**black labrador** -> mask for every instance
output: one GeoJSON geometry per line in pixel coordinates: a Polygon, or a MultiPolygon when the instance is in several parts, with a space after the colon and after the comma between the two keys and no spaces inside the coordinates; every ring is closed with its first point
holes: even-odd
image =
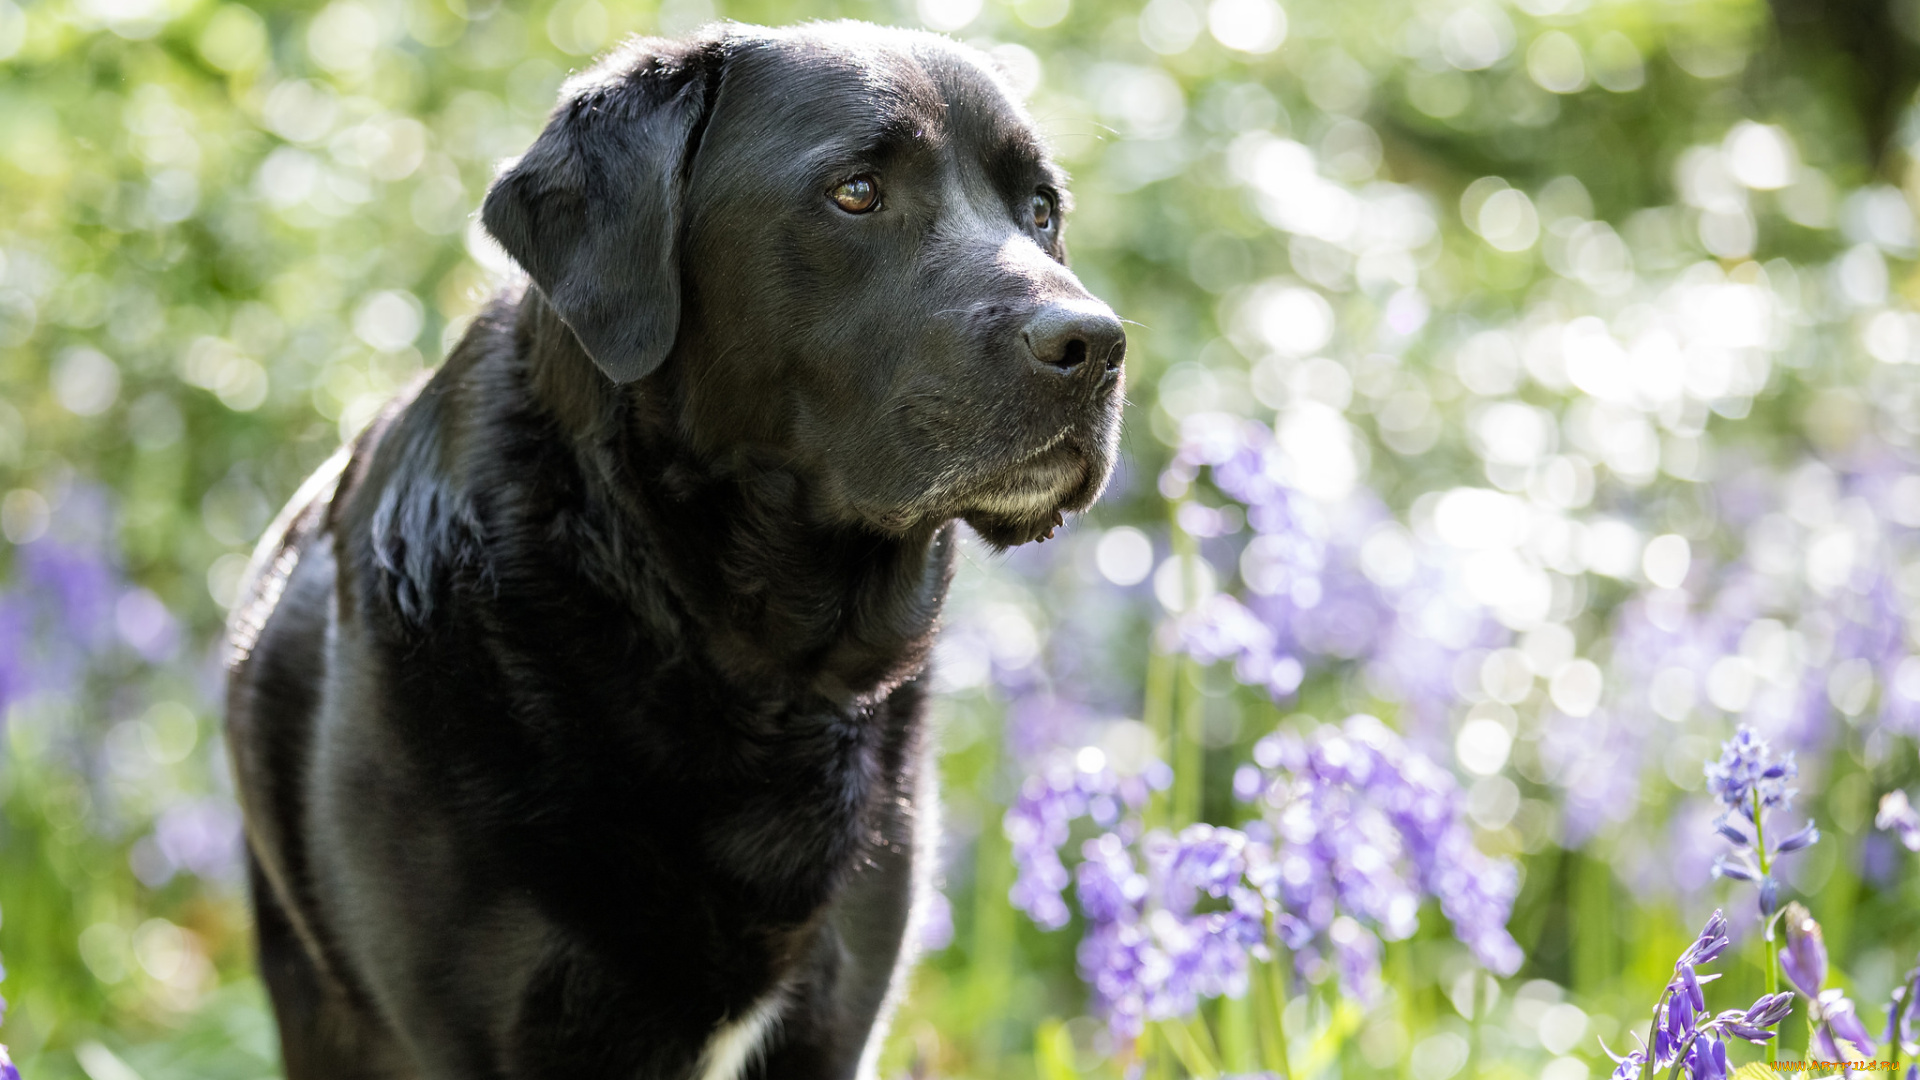
{"type": "Polygon", "coordinates": [[[918,898],[926,894],[935,806],[924,724],[927,661],[953,562],[956,518],[1001,547],[1039,539],[1099,495],[1117,450],[1123,326],[1064,266],[1064,184],[1027,115],[981,54],[934,35],[843,23],[779,30],[722,25],[686,41],[637,40],[568,84],[542,135],[488,192],[482,221],[531,280],[492,302],[425,386],[390,409],[297,495],[265,541],[233,627],[228,732],[246,819],[260,952],[291,1080],[510,1078],[514,1080],[872,1076],[887,1018],[905,983],[918,898]]]}

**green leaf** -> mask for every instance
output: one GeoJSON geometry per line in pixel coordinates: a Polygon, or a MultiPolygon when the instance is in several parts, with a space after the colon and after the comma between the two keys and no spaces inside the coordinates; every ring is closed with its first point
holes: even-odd
{"type": "Polygon", "coordinates": [[[1318,1032],[1308,1049],[1306,1060],[1298,1075],[1314,1075],[1337,1059],[1341,1049],[1362,1024],[1365,1014],[1356,1004],[1343,998],[1335,1004],[1332,1015],[1325,1028],[1318,1032]]]}
{"type": "Polygon", "coordinates": [[[1074,1049],[1071,1037],[1065,1025],[1057,1020],[1047,1020],[1040,1025],[1036,1038],[1037,1070],[1041,1080],[1077,1080],[1078,1075],[1074,1063],[1074,1049]]]}
{"type": "Polygon", "coordinates": [[[1157,1021],[1156,1027],[1165,1038],[1168,1044],[1190,1075],[1201,1078],[1212,1078],[1220,1075],[1219,1067],[1191,1029],[1178,1020],[1157,1021]]]}
{"type": "Polygon", "coordinates": [[[1745,1064],[1733,1073],[1731,1080],[1781,1080],[1780,1074],[1771,1068],[1763,1060],[1745,1064]]]}

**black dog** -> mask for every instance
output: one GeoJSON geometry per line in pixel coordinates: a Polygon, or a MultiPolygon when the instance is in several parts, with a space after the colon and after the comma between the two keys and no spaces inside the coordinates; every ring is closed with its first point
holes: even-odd
{"type": "Polygon", "coordinates": [[[1122,325],[1062,264],[1063,184],[1023,111],[977,53],[931,35],[835,23],[781,31],[724,26],[688,42],[638,41],[570,84],[543,134],[487,195],[482,218],[532,282],[491,305],[424,388],[392,408],[295,499],[265,542],[235,624],[228,728],[246,817],[262,958],[292,1080],[392,1077],[560,1080],[869,1076],[910,956],[908,935],[929,862],[933,780],[922,729],[926,663],[951,569],[956,518],[1003,547],[1037,539],[1097,497],[1116,453],[1122,325]]]}

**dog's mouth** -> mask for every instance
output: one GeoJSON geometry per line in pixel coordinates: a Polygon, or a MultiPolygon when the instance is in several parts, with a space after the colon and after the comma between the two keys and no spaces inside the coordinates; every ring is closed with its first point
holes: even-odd
{"type": "Polygon", "coordinates": [[[1063,428],[1053,436],[1038,446],[1024,453],[1012,463],[1011,467],[1016,468],[1038,459],[1059,447],[1067,441],[1072,432],[1071,426],[1063,428]]]}
{"type": "Polygon", "coordinates": [[[1092,503],[1104,485],[1107,469],[1089,452],[1071,428],[1066,428],[997,471],[968,497],[963,519],[991,544],[1006,547],[1048,539],[1063,522],[1065,513],[1081,510],[1092,503]]]}

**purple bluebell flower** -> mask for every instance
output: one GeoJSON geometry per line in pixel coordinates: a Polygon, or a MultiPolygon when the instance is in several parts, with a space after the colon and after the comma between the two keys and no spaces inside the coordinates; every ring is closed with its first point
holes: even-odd
{"type": "Polygon", "coordinates": [[[1663,1058],[1680,1053],[1697,1032],[1697,1017],[1704,1009],[1704,995],[1698,976],[1692,966],[1683,962],[1676,966],[1674,979],[1669,986],[1664,1022],[1655,1033],[1655,1053],[1663,1058]]]}
{"type": "Polygon", "coordinates": [[[1730,859],[1723,854],[1716,857],[1713,867],[1716,876],[1747,882],[1757,881],[1760,876],[1757,870],[1748,866],[1744,860],[1730,859]]]}
{"type": "Polygon", "coordinates": [[[1089,929],[1077,949],[1078,970],[1092,992],[1095,1004],[1104,1014],[1115,1037],[1132,1039],[1142,1032],[1147,1015],[1148,987],[1164,983],[1170,971],[1164,956],[1152,947],[1147,931],[1139,922],[1120,922],[1096,922],[1089,929]]]}
{"type": "MultiPolygon", "coordinates": [[[[1262,739],[1253,749],[1259,776],[1239,776],[1235,790],[1260,809],[1273,839],[1273,861],[1250,871],[1249,878],[1291,921],[1280,928],[1296,952],[1311,940],[1327,941],[1337,918],[1344,913],[1390,941],[1411,935],[1423,896],[1436,897],[1459,937],[1490,970],[1507,975],[1518,968],[1521,952],[1504,927],[1518,881],[1511,865],[1485,856],[1476,847],[1463,815],[1462,795],[1451,775],[1409,748],[1375,717],[1355,716],[1341,727],[1323,726],[1306,739],[1283,731],[1262,739]]],[[[1342,971],[1368,983],[1367,957],[1375,951],[1351,934],[1355,947],[1339,950],[1342,971]]]]}
{"type": "Polygon", "coordinates": [[[1769,995],[1764,994],[1745,1010],[1726,1010],[1714,1018],[1712,1025],[1730,1035],[1757,1044],[1764,1044],[1775,1036],[1773,1029],[1790,1014],[1793,1001],[1792,992],[1781,992],[1769,995]]]}
{"type": "Polygon", "coordinates": [[[1759,914],[1769,919],[1778,911],[1779,885],[1772,873],[1774,859],[1799,851],[1819,841],[1819,830],[1812,821],[1784,837],[1768,842],[1764,852],[1757,847],[1770,811],[1788,807],[1795,792],[1785,785],[1798,774],[1792,752],[1775,759],[1767,741],[1747,725],[1740,725],[1733,739],[1723,744],[1723,757],[1704,766],[1709,787],[1724,809],[1714,823],[1715,830],[1734,847],[1734,851],[1717,856],[1713,865],[1714,876],[1756,883],[1759,914]]]}
{"type": "Polygon", "coordinates": [[[112,626],[113,603],[120,590],[114,570],[103,549],[61,545],[50,536],[17,548],[17,571],[25,584],[45,596],[58,618],[78,642],[96,648],[105,642],[112,626]]]}
{"type": "Polygon", "coordinates": [[[1778,954],[1782,969],[1796,989],[1809,998],[1817,997],[1826,978],[1828,959],[1821,928],[1802,905],[1796,903],[1788,905],[1785,922],[1786,947],[1778,954]]]}
{"type": "Polygon", "coordinates": [[[1129,850],[1118,834],[1106,833],[1087,841],[1083,847],[1083,860],[1075,870],[1076,894],[1083,912],[1095,923],[1109,923],[1137,917],[1147,898],[1148,880],[1136,870],[1129,850]]]}
{"type": "Polygon", "coordinates": [[[1637,1049],[1623,1055],[1614,1053],[1601,1039],[1602,1050],[1616,1063],[1616,1068],[1609,1076],[1609,1080],[1639,1080],[1649,1059],[1645,1049],[1637,1049]]]}
{"type": "MultiPolygon", "coordinates": [[[[1460,695],[1451,675],[1460,657],[1474,649],[1504,644],[1510,637],[1469,594],[1459,559],[1439,550],[1411,548],[1407,573],[1382,581],[1364,570],[1363,550],[1377,528],[1395,529],[1385,505],[1369,493],[1357,493],[1335,507],[1295,489],[1288,478],[1293,466],[1268,425],[1226,414],[1202,412],[1183,419],[1181,443],[1161,477],[1160,490],[1167,498],[1184,499],[1205,469],[1215,489],[1242,505],[1251,534],[1238,550],[1237,567],[1246,592],[1239,599],[1215,596],[1163,629],[1162,647],[1187,652],[1207,662],[1229,661],[1237,679],[1282,701],[1291,699],[1311,666],[1326,662],[1358,662],[1373,692],[1406,703],[1406,714],[1437,727],[1460,695]]],[[[1179,516],[1192,535],[1218,537],[1217,514],[1189,502],[1179,516]]],[[[1216,550],[1226,554],[1233,546],[1223,541],[1216,550]]]]}
{"type": "MultiPolygon", "coordinates": [[[[1263,424],[1221,414],[1200,414],[1184,421],[1182,443],[1162,478],[1162,490],[1185,492],[1202,468],[1210,468],[1215,487],[1242,505],[1254,533],[1239,560],[1243,578],[1257,599],[1276,601],[1250,607],[1222,593],[1209,598],[1166,627],[1166,645],[1206,662],[1231,661],[1237,678],[1247,685],[1262,687],[1278,700],[1290,698],[1306,672],[1290,619],[1295,610],[1314,607],[1323,593],[1320,574],[1327,561],[1329,534],[1319,509],[1284,482],[1284,460],[1271,431],[1263,424]]],[[[1189,532],[1213,534],[1217,530],[1188,528],[1189,532]]],[[[1182,512],[1182,522],[1201,516],[1182,512]]],[[[1190,503],[1182,511],[1199,509],[1190,503]]]]}
{"type": "Polygon", "coordinates": [[[1812,1039],[1815,1050],[1829,1060],[1845,1060],[1852,1055],[1843,1053],[1838,1044],[1841,1040],[1851,1045],[1857,1053],[1870,1054],[1875,1053],[1876,1045],[1844,991],[1838,988],[1831,988],[1823,991],[1809,1006],[1810,1019],[1814,1025],[1812,1039]]]}
{"type": "Polygon", "coordinates": [[[1203,998],[1245,994],[1250,960],[1267,958],[1265,901],[1247,881],[1251,865],[1267,860],[1266,849],[1237,830],[1196,823],[1176,835],[1162,831],[1142,832],[1137,815],[1157,779],[1164,787],[1164,776],[1119,778],[1094,754],[1083,752],[1029,779],[1004,823],[1020,870],[1010,899],[1045,929],[1064,926],[1071,915],[1061,895],[1070,878],[1058,855],[1076,819],[1090,817],[1105,830],[1085,842],[1071,879],[1088,928],[1078,951],[1080,973],[1116,1037],[1137,1037],[1146,1021],[1191,1015],[1203,998]]]}
{"type": "Polygon", "coordinates": [[[1280,648],[1275,631],[1239,601],[1225,594],[1214,594],[1165,626],[1164,646],[1208,664],[1230,659],[1237,679],[1245,685],[1263,687],[1278,701],[1290,698],[1301,682],[1305,670],[1299,660],[1280,648]]]}
{"type": "Polygon", "coordinates": [[[1717,959],[1731,942],[1727,932],[1728,922],[1722,911],[1716,909],[1696,939],[1682,955],[1681,962],[1696,965],[1709,963],[1717,959]]]}
{"type": "Polygon", "coordinates": [[[1123,1039],[1138,1036],[1145,1021],[1191,1015],[1202,998],[1243,995],[1247,989],[1249,959],[1265,959],[1265,904],[1243,881],[1248,860],[1261,858],[1261,851],[1236,830],[1194,824],[1177,836],[1156,830],[1139,839],[1143,863],[1137,868],[1131,850],[1118,834],[1107,833],[1086,842],[1076,874],[1076,896],[1090,926],[1078,952],[1080,972],[1114,1033],[1123,1039]],[[1228,900],[1226,910],[1196,911],[1203,897],[1228,900]]]}
{"type": "Polygon", "coordinates": [[[1380,973],[1381,942],[1377,935],[1349,916],[1340,916],[1334,920],[1327,934],[1334,956],[1334,962],[1344,984],[1357,999],[1363,1002],[1379,1001],[1382,988],[1380,973]]]}
{"type": "Polygon", "coordinates": [[[143,588],[133,588],[122,593],[114,607],[114,623],[120,639],[137,654],[150,663],[165,663],[177,654],[182,634],[179,622],[154,593],[143,588]]]}
{"type": "Polygon", "coordinates": [[[70,492],[49,533],[13,548],[13,580],[0,593],[0,716],[9,704],[42,691],[71,688],[114,643],[116,602],[127,591],[113,556],[106,494],[85,487],[70,492]]]}
{"type": "Polygon", "coordinates": [[[230,799],[218,797],[179,801],[160,813],[154,825],[153,846],[160,858],[158,862],[170,873],[175,870],[186,870],[209,880],[238,880],[242,869],[242,828],[238,808],[230,799]]]}
{"type": "Polygon", "coordinates": [[[1828,1060],[1843,1060],[1838,1041],[1848,1042],[1861,1053],[1871,1055],[1877,1045],[1868,1032],[1849,998],[1838,988],[1821,989],[1827,973],[1827,955],[1820,926],[1802,904],[1788,904],[1784,918],[1788,946],[1779,953],[1781,965],[1795,989],[1808,999],[1809,1021],[1812,1028],[1812,1051],[1828,1060]]]}
{"type": "Polygon", "coordinates": [[[1266,958],[1265,903],[1245,882],[1249,865],[1266,859],[1265,849],[1237,830],[1195,823],[1174,836],[1163,832],[1149,833],[1141,843],[1148,866],[1152,904],[1147,919],[1157,944],[1168,956],[1174,973],[1154,1004],[1154,1017],[1191,1014],[1200,998],[1243,995],[1247,987],[1249,958],[1266,958]],[[1227,901],[1226,910],[1197,911],[1203,897],[1227,901]]]}
{"type": "Polygon", "coordinates": [[[1703,1032],[1691,1044],[1686,1059],[1688,1073],[1695,1080],[1724,1080],[1729,1075],[1725,1043],[1713,1035],[1703,1032]]]}
{"type": "Polygon", "coordinates": [[[1463,819],[1462,796],[1452,776],[1406,746],[1377,719],[1357,716],[1341,727],[1324,726],[1307,739],[1279,733],[1257,744],[1254,765],[1235,783],[1237,792],[1261,812],[1244,830],[1195,823],[1180,832],[1143,831],[1134,813],[1145,801],[1148,782],[1116,779],[1095,753],[1058,760],[1026,782],[1004,824],[1020,871],[1010,898],[1044,928],[1058,928],[1071,917],[1062,895],[1070,880],[1089,928],[1078,953],[1081,973],[1116,1036],[1131,1038],[1146,1021],[1190,1015],[1202,999],[1245,993],[1250,962],[1270,957],[1270,937],[1293,952],[1301,970],[1332,963],[1349,992],[1366,999],[1378,991],[1381,937],[1398,940],[1415,932],[1422,898],[1435,897],[1461,937],[1491,970],[1508,975],[1519,965],[1520,951],[1504,928],[1517,882],[1512,866],[1480,854],[1463,819]],[[1104,831],[1083,844],[1072,876],[1058,856],[1074,821],[1091,816],[1104,831]]]}
{"type": "Polygon", "coordinates": [[[1757,791],[1761,807],[1767,809],[1788,810],[1798,790],[1788,785],[1797,777],[1798,769],[1792,751],[1776,759],[1767,740],[1751,727],[1743,724],[1737,730],[1734,738],[1724,743],[1721,759],[1706,764],[1705,771],[1709,790],[1730,813],[1753,814],[1752,795],[1757,791]]]}
{"type": "Polygon", "coordinates": [[[1722,911],[1716,910],[1696,938],[1675,962],[1674,973],[1654,1011],[1651,1048],[1642,1041],[1640,1048],[1625,1055],[1616,1054],[1602,1042],[1602,1047],[1616,1063],[1615,1080],[1637,1077],[1649,1063],[1654,1069],[1683,1068],[1690,1080],[1722,1080],[1729,1075],[1725,1042],[1736,1037],[1760,1045],[1775,1037],[1774,1029],[1791,1012],[1792,993],[1764,994],[1746,1009],[1725,1010],[1714,1016],[1707,1013],[1704,986],[1720,977],[1717,973],[1701,974],[1697,968],[1718,959],[1728,946],[1727,921],[1722,911]]]}
{"type": "Polygon", "coordinates": [[[1201,894],[1215,898],[1223,898],[1240,883],[1247,869],[1248,845],[1246,835],[1237,830],[1203,824],[1188,825],[1174,842],[1165,838],[1150,847],[1150,854],[1156,854],[1166,860],[1161,873],[1156,876],[1163,890],[1162,905],[1173,908],[1192,908],[1201,894]]]}
{"type": "Polygon", "coordinates": [[[1891,831],[1909,851],[1920,852],[1920,810],[1915,810],[1904,790],[1893,790],[1882,797],[1875,820],[1876,829],[1891,831]]]}
{"type": "Polygon", "coordinates": [[[1084,741],[1093,713],[1082,703],[1043,690],[1014,696],[1006,710],[1004,747],[1013,761],[1024,767],[1043,761],[1047,755],[1064,746],[1077,745],[1084,741]]]}
{"type": "Polygon", "coordinates": [[[1819,840],[1820,834],[1816,824],[1809,822],[1800,829],[1779,840],[1772,850],[1775,855],[1797,851],[1812,845],[1819,840]]]}
{"type": "Polygon", "coordinates": [[[29,614],[22,603],[15,598],[0,594],[0,716],[11,702],[25,696],[28,688],[28,674],[27,651],[30,638],[29,614]]]}
{"type": "Polygon", "coordinates": [[[1058,852],[1067,841],[1074,821],[1087,817],[1107,830],[1120,825],[1123,813],[1143,807],[1153,786],[1165,786],[1158,768],[1136,776],[1121,777],[1105,765],[1104,756],[1095,750],[1052,761],[1045,770],[1028,778],[1002,823],[1018,870],[1009,900],[1045,930],[1065,926],[1071,915],[1060,895],[1071,881],[1058,852]]]}

